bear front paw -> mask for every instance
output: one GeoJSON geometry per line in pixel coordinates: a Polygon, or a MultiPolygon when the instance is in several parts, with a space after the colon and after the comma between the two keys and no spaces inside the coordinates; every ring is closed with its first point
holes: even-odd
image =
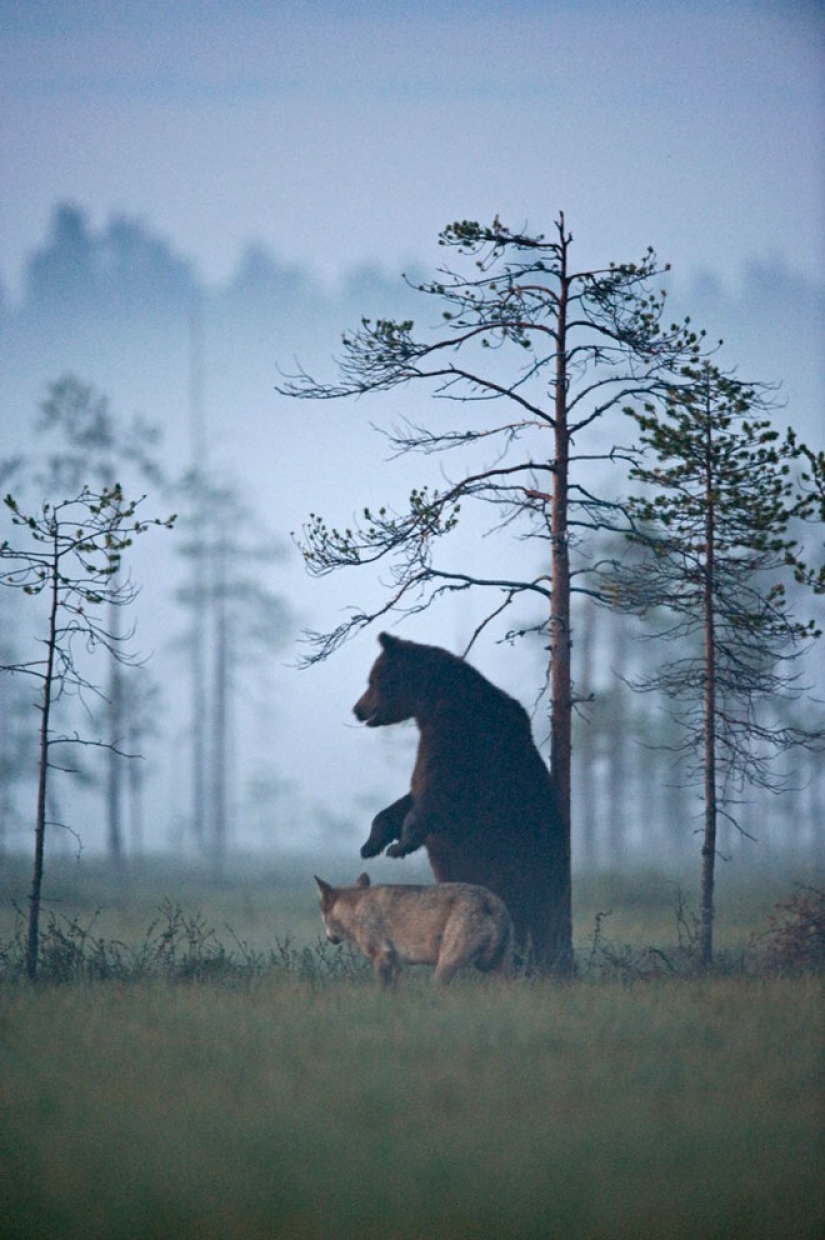
{"type": "Polygon", "coordinates": [[[361,846],[360,855],[364,860],[378,855],[382,850],[383,845],[374,841],[370,838],[361,846]]]}
{"type": "Polygon", "coordinates": [[[389,846],[386,851],[386,856],[394,858],[402,858],[413,852],[421,846],[421,841],[413,839],[400,840],[389,846]]]}

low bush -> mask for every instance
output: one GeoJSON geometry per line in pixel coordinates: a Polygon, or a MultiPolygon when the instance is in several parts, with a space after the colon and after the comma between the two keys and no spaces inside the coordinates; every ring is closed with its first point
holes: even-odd
{"type": "MultiPolygon", "coordinates": [[[[168,897],[162,901],[143,938],[132,944],[97,933],[98,910],[86,918],[49,912],[40,936],[38,978],[42,983],[61,984],[76,982],[166,980],[172,982],[218,981],[234,987],[273,975],[318,985],[339,981],[369,981],[372,972],[360,953],[347,946],[334,947],[320,937],[313,943],[297,943],[288,935],[265,950],[253,946],[227,926],[228,945],[200,910],[189,913],[168,897]]],[[[717,951],[712,972],[716,976],[818,973],[825,971],[825,891],[801,886],[788,900],[777,903],[765,930],[753,933],[746,951],[717,951]]],[[[677,941],[669,947],[633,944],[612,939],[606,931],[610,910],[597,913],[588,949],[579,953],[578,974],[583,980],[632,982],[661,978],[688,979],[709,971],[699,965],[697,919],[679,886],[675,887],[673,914],[677,941]]],[[[0,981],[20,981],[25,975],[25,917],[18,908],[14,931],[8,941],[0,944],[0,981]]]]}
{"type": "Polygon", "coordinates": [[[753,935],[751,939],[751,952],[759,971],[774,974],[825,973],[825,891],[811,886],[800,886],[788,900],[776,904],[774,912],[769,916],[767,929],[753,935]]]}
{"type": "MultiPolygon", "coordinates": [[[[296,980],[318,983],[334,979],[353,980],[367,976],[366,961],[347,947],[335,949],[321,938],[313,945],[296,946],[287,936],[265,952],[254,948],[226,928],[233,945],[227,946],[200,911],[188,913],[170,899],[164,899],[158,909],[158,917],[148,926],[144,939],[135,946],[95,933],[99,910],[84,923],[79,916],[71,917],[50,912],[40,934],[38,978],[42,982],[56,984],[115,980],[135,982],[159,978],[174,982],[223,981],[229,984],[240,984],[279,972],[296,980]]],[[[25,917],[18,908],[15,930],[8,941],[0,945],[0,980],[19,981],[26,975],[25,917]]]]}

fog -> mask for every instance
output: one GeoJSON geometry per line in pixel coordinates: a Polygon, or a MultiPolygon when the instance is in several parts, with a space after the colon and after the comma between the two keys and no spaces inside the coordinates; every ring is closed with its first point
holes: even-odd
{"type": "MultiPolygon", "coordinates": [[[[581,265],[638,260],[649,244],[675,266],[669,282],[670,309],[725,342],[718,359],[745,378],[781,384],[776,418],[821,447],[825,289],[821,220],[821,77],[815,62],[823,24],[813,7],[742,3],[726,7],[653,5],[631,23],[603,4],[526,5],[520,22],[505,21],[498,6],[422,6],[417,24],[382,6],[356,4],[348,21],[322,3],[301,19],[250,13],[238,4],[146,8],[146,23],[108,5],[5,6],[0,257],[0,459],[4,489],[35,506],[45,498],[35,481],[55,443],[37,425],[47,386],[69,373],[106,395],[122,428],[138,415],[159,428],[163,487],[123,464],[126,491],[146,494],[144,515],[181,514],[176,531],[150,530],[135,543],[127,564],[139,588],[132,645],[158,693],[140,752],[140,800],[123,791],[125,851],[199,852],[192,819],[192,613],[180,600],[191,583],[186,475],[197,455],[214,484],[232,490],[238,573],[282,608],[268,642],[251,635],[251,611],[234,617],[226,738],[229,853],[306,847],[356,849],[375,811],[406,788],[416,741],[412,726],[366,733],[350,713],[378,647],[369,629],[323,663],[300,669],[306,630],[330,631],[350,607],[366,608],[386,596],[387,573],[363,570],[310,579],[295,540],[311,512],[345,527],[365,505],[403,507],[410,489],[462,471],[458,458],[395,457],[382,433],[403,418],[442,428],[457,411],[410,390],[348,402],[297,402],[276,393],[283,374],[299,366],[334,380],[341,335],[366,316],[437,322],[438,308],[407,288],[401,273],[431,275],[444,258],[436,234],[452,217],[493,218],[547,232],[564,208],[581,265]]],[[[643,863],[697,849],[696,793],[676,790],[680,775],[648,747],[662,708],[623,689],[621,676],[647,654],[631,629],[600,614],[587,620],[593,705],[578,722],[574,852],[575,864],[643,863]]],[[[31,682],[2,674],[3,848],[27,849],[33,811],[36,722],[31,682]]],[[[751,805],[746,819],[767,851],[821,848],[823,782],[817,766],[801,762],[795,793],[751,805]]],[[[83,752],[83,778],[54,772],[52,816],[72,829],[52,832],[52,848],[105,850],[104,757],[92,749],[83,752]]],[[[472,662],[532,711],[536,738],[546,753],[543,651],[491,630],[472,650],[472,662]]],[[[399,634],[464,651],[484,611],[484,601],[464,595],[398,624],[399,634]]],[[[15,661],[41,631],[38,601],[1,592],[2,661],[15,661]]],[[[457,555],[474,566],[536,556],[535,546],[503,543],[469,519],[457,534],[457,555]]],[[[99,738],[99,702],[63,702],[61,727],[99,738]]],[[[806,665],[804,678],[822,701],[821,662],[806,665]]],[[[600,446],[620,440],[626,428],[608,427],[600,446]]],[[[105,660],[89,676],[105,689],[105,660]]],[[[734,836],[723,846],[755,850],[734,836]]]]}
{"type": "MultiPolygon", "coordinates": [[[[158,691],[148,734],[142,738],[140,823],[124,786],[125,850],[199,851],[192,823],[193,684],[189,656],[193,619],[180,598],[192,584],[190,509],[184,479],[202,436],[209,479],[233,490],[236,573],[279,601],[274,630],[261,641],[248,637],[242,607],[234,623],[226,749],[228,851],[353,847],[365,836],[372,813],[406,789],[415,741],[413,727],[365,732],[350,714],[376,651],[375,630],[359,635],[326,661],[303,669],[306,630],[330,630],[349,606],[371,607],[383,598],[387,571],[350,570],[320,580],[308,577],[295,537],[312,511],[343,527],[367,504],[403,506],[411,486],[444,483],[444,460],[393,456],[384,434],[401,417],[443,428],[457,413],[411,391],[352,402],[298,402],[275,392],[284,372],[301,364],[333,380],[341,330],[367,316],[419,314],[421,295],[379,268],[355,271],[334,288],[258,246],[225,285],[204,286],[186,263],[148,229],[119,219],[97,231],[78,207],[58,206],[49,235],[28,263],[24,297],[4,318],[3,458],[21,461],[6,482],[18,499],[40,503],[37,478],[60,441],[38,427],[38,409],[51,382],[70,372],[105,394],[124,433],[136,413],[157,426],[161,436],[156,452],[166,483],[148,483],[126,460],[118,463],[128,495],[146,491],[145,517],[180,514],[177,530],[148,530],[129,552],[129,570],[142,591],[129,613],[137,628],[131,645],[158,691]]],[[[578,859],[601,864],[644,861],[691,846],[697,793],[676,788],[681,776],[664,750],[653,757],[651,728],[665,741],[662,709],[632,694],[619,678],[656,655],[636,640],[630,623],[599,612],[587,616],[587,668],[576,667],[596,697],[580,718],[577,751],[578,859]]],[[[823,292],[774,265],[747,270],[738,289],[708,278],[671,291],[672,301],[733,341],[723,351],[750,378],[769,338],[788,400],[779,412],[809,437],[816,434],[820,391],[814,343],[823,321],[823,292]],[[783,332],[775,331],[773,310],[782,305],[783,332]]],[[[83,755],[84,780],[53,773],[54,817],[73,830],[55,833],[54,847],[106,848],[103,758],[92,750],[83,755]]],[[[541,650],[526,643],[504,643],[494,628],[473,648],[472,661],[533,711],[536,740],[547,749],[547,715],[541,650]]],[[[754,805],[746,817],[755,834],[807,853],[816,843],[810,819],[821,803],[822,782],[805,769],[802,788],[775,817],[754,805]],[[782,835],[796,821],[792,841],[782,835]]],[[[398,632],[462,652],[487,608],[487,601],[463,595],[403,621],[398,632]]],[[[5,847],[16,848],[27,838],[34,794],[34,710],[21,714],[19,678],[14,678],[17,712],[4,731],[10,751],[28,727],[30,741],[5,814],[5,847]]],[[[536,564],[536,547],[504,542],[471,519],[457,536],[456,556],[474,568],[536,564]]],[[[43,632],[40,600],[7,597],[2,598],[6,646],[18,659],[27,634],[43,632]]],[[[102,735],[89,694],[85,703],[64,703],[62,727],[94,740],[102,735]]],[[[105,692],[108,672],[101,655],[88,677],[105,692]]],[[[215,690],[210,654],[203,687],[208,700],[215,690]]]]}

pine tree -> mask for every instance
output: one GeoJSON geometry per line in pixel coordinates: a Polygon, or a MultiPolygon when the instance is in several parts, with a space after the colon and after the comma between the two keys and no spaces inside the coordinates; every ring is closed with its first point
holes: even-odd
{"type": "Polygon", "coordinates": [[[446,431],[406,425],[388,435],[394,452],[463,453],[468,459],[467,471],[454,484],[413,488],[405,511],[367,506],[355,528],[331,529],[322,516],[310,515],[301,544],[309,571],[320,575],[345,567],[391,563],[392,585],[387,601],[370,613],[358,611],[329,634],[316,634],[314,659],[325,658],[350,634],[387,612],[417,613],[441,597],[470,589],[485,591],[493,598],[471,641],[517,602],[539,607],[538,620],[519,621],[506,636],[539,633],[547,645],[550,694],[550,763],[567,845],[565,899],[552,934],[560,948],[554,967],[566,972],[571,966],[570,880],[572,675],[571,594],[590,566],[582,547],[589,532],[613,528],[619,515],[614,504],[591,490],[595,462],[616,461],[620,457],[593,434],[594,425],[636,396],[657,397],[678,367],[697,360],[704,345],[688,323],[665,325],[664,295],[654,287],[662,272],[651,248],[639,262],[578,270],[571,266],[573,238],[560,214],[551,237],[510,231],[496,218],[489,227],[465,220],[446,227],[439,244],[458,253],[461,269],[441,268],[434,279],[414,286],[440,309],[441,327],[417,334],[412,320],[363,319],[359,330],[346,336],[338,383],[324,384],[301,372],[282,385],[281,392],[306,399],[341,398],[423,384],[442,406],[449,401],[462,407],[462,424],[446,431]],[[499,543],[501,569],[486,576],[469,568],[476,539],[451,559],[445,547],[463,527],[464,509],[479,503],[491,506],[494,531],[545,544],[537,571],[524,577],[512,566],[511,540],[499,543]],[[475,465],[483,451],[490,454],[482,466],[475,465]]]}
{"type": "Polygon", "coordinates": [[[661,691],[671,700],[693,762],[690,773],[702,784],[703,822],[699,950],[703,967],[712,963],[715,868],[719,820],[723,817],[745,831],[740,803],[749,785],[775,790],[783,786],[771,760],[791,747],[820,745],[824,732],[777,720],[776,702],[802,696],[797,661],[813,639],[820,635],[814,622],[795,619],[787,586],[793,578],[815,585],[815,574],[804,565],[792,523],[817,515],[817,493],[799,467],[817,460],[790,430],[782,437],[772,424],[766,389],[744,383],[708,363],[684,368],[664,404],[626,408],[638,424],[644,455],[630,476],[648,489],[630,500],[627,510],[635,528],[630,537],[643,558],[615,568],[615,602],[644,613],[664,607],[670,618],[661,635],[680,644],[677,655],[636,687],[661,691]]]}

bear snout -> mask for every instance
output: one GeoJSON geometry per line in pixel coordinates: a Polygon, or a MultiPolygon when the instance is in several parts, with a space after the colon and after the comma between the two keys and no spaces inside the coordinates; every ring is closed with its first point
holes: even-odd
{"type": "Polygon", "coordinates": [[[365,696],[360,699],[353,708],[353,712],[358,720],[364,723],[367,727],[377,726],[379,722],[379,708],[370,703],[365,696]]]}

